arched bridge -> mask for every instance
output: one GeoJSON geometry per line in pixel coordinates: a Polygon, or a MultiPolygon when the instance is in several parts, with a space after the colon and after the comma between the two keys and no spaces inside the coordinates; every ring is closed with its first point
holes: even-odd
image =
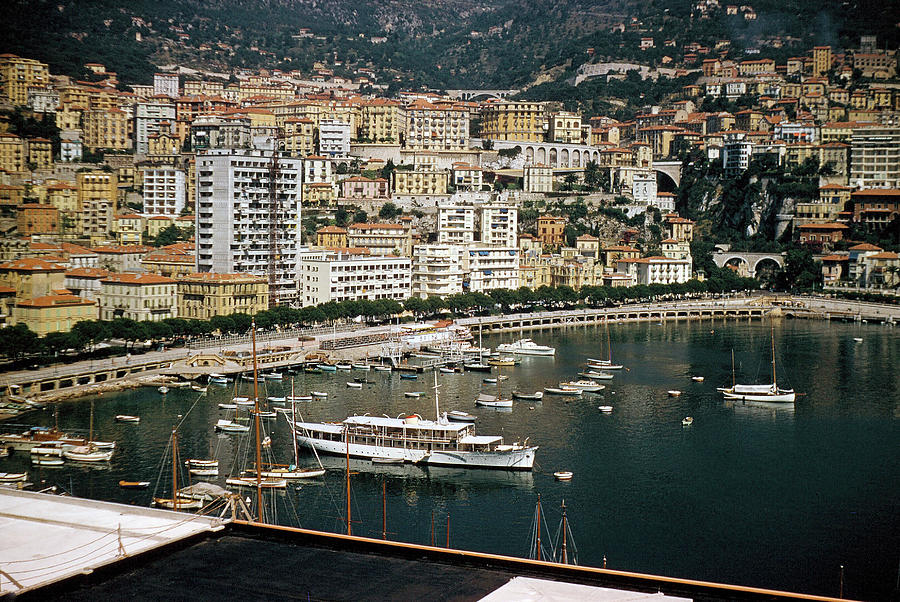
{"type": "Polygon", "coordinates": [[[774,253],[757,253],[730,251],[713,253],[713,260],[716,265],[721,268],[727,265],[733,265],[737,266],[739,271],[742,275],[753,276],[757,276],[761,265],[765,262],[774,262],[780,269],[784,264],[784,254],[774,253]]]}
{"type": "Polygon", "coordinates": [[[653,169],[659,174],[663,174],[669,178],[673,182],[675,186],[680,186],[681,170],[682,165],[680,161],[653,161],[653,169]]]}
{"type": "Polygon", "coordinates": [[[461,89],[457,90],[446,90],[448,96],[454,100],[469,101],[473,102],[494,99],[505,99],[519,93],[519,89],[461,89]]]}

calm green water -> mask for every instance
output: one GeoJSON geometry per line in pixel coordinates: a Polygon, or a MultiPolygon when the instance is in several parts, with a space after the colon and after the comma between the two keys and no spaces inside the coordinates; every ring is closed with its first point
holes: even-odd
{"type": "MultiPolygon", "coordinates": [[[[552,539],[564,498],[580,565],[601,566],[605,555],[610,568],[832,595],[838,592],[839,565],[845,565],[845,596],[885,599],[895,586],[900,558],[900,427],[899,336],[891,327],[787,320],[775,324],[780,382],[802,392],[794,408],[726,404],[714,389],[731,381],[731,348],[735,353],[740,382],[769,382],[769,324],[757,322],[611,325],[613,357],[628,367],[607,384],[605,393],[572,400],[549,396],[542,403],[518,402],[511,412],[475,408],[473,400],[482,387],[483,374],[441,375],[441,410],[461,409],[478,414],[477,432],[538,443],[537,468],[529,474],[352,463],[353,533],[381,537],[383,485],[386,491],[388,538],[419,543],[445,544],[449,515],[451,547],[522,556],[528,555],[536,497],[541,493],[552,539]],[[575,472],[571,482],[556,482],[551,473],[562,468],[575,472]],[[614,405],[613,414],[600,414],[597,405],[614,405]],[[667,389],[682,389],[682,397],[667,397],[667,389]],[[680,425],[686,415],[695,417],[691,428],[680,425]],[[693,374],[705,376],[703,384],[690,381],[693,374]]],[[[220,457],[222,475],[248,457],[246,439],[213,433],[212,425],[222,414],[215,405],[232,397],[232,387],[210,388],[208,396],[176,389],[164,397],[151,388],[95,398],[95,436],[120,442],[109,468],[68,466],[33,470],[22,457],[0,460],[0,472],[29,468],[31,480],[61,485],[76,495],[146,505],[161,474],[158,494],[168,490],[171,477],[161,461],[176,416],[186,415],[179,436],[182,457],[220,457]],[[128,491],[117,488],[119,479],[154,481],[149,491],[128,491]],[[115,423],[115,414],[140,414],[140,425],[115,423]]],[[[368,372],[375,384],[362,390],[348,389],[344,383],[362,372],[295,376],[296,391],[325,390],[330,398],[300,405],[304,420],[340,420],[353,412],[394,415],[411,410],[431,418],[435,412],[430,375],[411,382],[386,373],[368,372]],[[404,398],[403,391],[430,391],[420,399],[404,398]]],[[[519,366],[503,371],[511,377],[502,387],[533,391],[575,377],[586,357],[604,356],[602,328],[526,332],[525,336],[558,348],[556,358],[525,358],[519,366]]],[[[278,523],[344,532],[344,459],[324,457],[326,476],[274,496],[278,523]]],[[[59,427],[71,431],[87,431],[91,405],[83,401],[60,404],[59,427]]],[[[290,462],[291,443],[283,418],[267,425],[277,462],[290,462]]],[[[290,381],[268,386],[270,395],[289,393],[290,381]]],[[[483,340],[491,346],[518,338],[511,333],[483,340]]],[[[35,416],[31,424],[53,424],[52,411],[35,416]]],[[[315,458],[305,453],[300,463],[314,465],[315,458]]]]}

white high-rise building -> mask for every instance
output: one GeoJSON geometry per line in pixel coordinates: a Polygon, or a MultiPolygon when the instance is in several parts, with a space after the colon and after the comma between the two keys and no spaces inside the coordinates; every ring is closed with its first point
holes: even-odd
{"type": "Polygon", "coordinates": [[[466,244],[474,242],[474,235],[476,230],[475,221],[475,210],[474,206],[450,205],[440,205],[438,209],[437,231],[439,243],[452,244],[466,244]]]}
{"type": "Polygon", "coordinates": [[[269,279],[274,304],[299,304],[297,280],[300,268],[301,218],[300,196],[301,160],[278,157],[278,176],[275,182],[276,195],[274,209],[270,185],[270,170],[272,166],[272,152],[259,150],[212,150],[197,157],[196,262],[197,272],[244,273],[270,276],[270,258],[274,258],[274,280],[269,279]]]}
{"type": "Polygon", "coordinates": [[[469,292],[485,292],[495,289],[518,289],[518,285],[520,267],[518,249],[514,247],[510,248],[491,246],[473,245],[468,247],[467,252],[468,257],[464,269],[467,274],[469,292]]]}
{"type": "Polygon", "coordinates": [[[165,95],[174,98],[179,97],[179,77],[177,73],[154,73],[153,94],[156,95],[165,95]]]}
{"type": "Polygon", "coordinates": [[[319,154],[324,156],[333,158],[342,157],[348,157],[350,150],[351,127],[350,123],[345,122],[333,119],[324,119],[319,122],[319,154]]]}
{"type": "Polygon", "coordinates": [[[306,252],[302,254],[300,273],[300,294],[303,306],[323,304],[330,301],[369,300],[390,299],[400,301],[409,298],[411,290],[411,260],[406,257],[338,253],[325,251],[326,252],[306,252]]]}
{"type": "Polygon", "coordinates": [[[185,205],[186,195],[186,179],[184,170],[169,167],[153,167],[143,169],[143,210],[145,214],[153,216],[162,215],[176,217],[180,215],[185,205]]]}
{"type": "Polygon", "coordinates": [[[412,295],[424,298],[431,296],[437,296],[442,297],[463,292],[464,272],[464,265],[466,258],[466,247],[462,245],[448,244],[424,244],[415,246],[413,251],[412,266],[412,295]]]}
{"type": "Polygon", "coordinates": [[[160,124],[164,122],[174,123],[176,118],[176,109],[174,104],[170,102],[148,101],[150,102],[140,102],[135,105],[135,116],[134,131],[135,151],[139,154],[147,154],[149,149],[148,141],[150,135],[161,132],[160,124]]]}
{"type": "Polygon", "coordinates": [[[496,245],[506,247],[517,247],[517,225],[518,209],[514,205],[502,203],[483,204],[480,209],[481,217],[481,245],[496,245]]]}

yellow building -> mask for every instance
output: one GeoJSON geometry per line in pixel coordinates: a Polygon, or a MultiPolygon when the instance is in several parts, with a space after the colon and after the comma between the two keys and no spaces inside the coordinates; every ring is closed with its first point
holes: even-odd
{"type": "Polygon", "coordinates": [[[140,215],[134,214],[116,215],[114,222],[114,230],[117,242],[122,245],[139,244],[142,242],[143,224],[143,219],[140,215]]]}
{"type": "Polygon", "coordinates": [[[128,114],[121,110],[114,108],[109,109],[97,109],[84,112],[81,117],[83,134],[82,143],[93,152],[99,149],[105,149],[124,150],[130,147],[128,114]]]}
{"type": "Polygon", "coordinates": [[[154,239],[163,230],[174,224],[172,217],[166,216],[158,215],[149,217],[146,222],[146,230],[148,239],[154,239]]]}
{"type": "Polygon", "coordinates": [[[52,145],[50,139],[40,138],[31,138],[27,140],[27,158],[28,164],[36,170],[45,170],[53,168],[53,164],[52,145]]]}
{"type": "Polygon", "coordinates": [[[47,88],[50,81],[48,65],[33,59],[25,59],[12,54],[0,54],[0,94],[14,104],[23,106],[27,105],[29,88],[47,88]]]}
{"type": "Polygon", "coordinates": [[[79,206],[80,232],[85,236],[90,237],[92,244],[98,242],[107,240],[113,229],[113,218],[117,195],[117,174],[98,170],[93,171],[81,172],[77,174],[77,179],[79,206]]]}
{"type": "Polygon", "coordinates": [[[348,233],[346,229],[335,226],[326,226],[316,230],[316,244],[318,247],[331,248],[344,248],[348,246],[348,233]]]}
{"type": "Polygon", "coordinates": [[[315,153],[315,124],[311,119],[294,117],[290,117],[284,120],[283,130],[284,134],[281,140],[282,147],[291,157],[306,157],[315,153]]]}
{"type": "Polygon", "coordinates": [[[20,205],[24,202],[25,187],[21,185],[12,185],[0,184],[0,205],[4,205],[12,207],[20,205]]]}
{"type": "Polygon", "coordinates": [[[57,127],[61,130],[76,130],[80,128],[82,123],[83,115],[85,111],[84,107],[76,106],[60,106],[55,115],[56,123],[57,127]]]}
{"type": "Polygon", "coordinates": [[[812,51],[813,57],[813,75],[817,77],[823,76],[830,70],[832,61],[832,54],[830,46],[815,46],[812,51]]]}
{"type": "Polygon", "coordinates": [[[302,199],[303,204],[319,205],[323,206],[333,204],[336,198],[335,188],[330,184],[322,182],[311,182],[302,184],[302,199]]]}
{"type": "Polygon", "coordinates": [[[449,151],[467,150],[469,137],[469,116],[468,111],[464,106],[448,103],[435,104],[419,99],[406,107],[406,132],[405,147],[412,150],[449,151]]]}
{"type": "Polygon", "coordinates": [[[178,137],[170,133],[163,132],[154,134],[148,135],[148,155],[150,159],[157,162],[172,163],[178,158],[181,151],[181,142],[178,137]]]}
{"type": "Polygon", "coordinates": [[[42,259],[30,257],[26,257],[0,264],[0,285],[4,285],[14,288],[16,299],[34,298],[44,296],[64,287],[65,267],[42,259]]]}
{"type": "Polygon", "coordinates": [[[170,249],[161,249],[159,250],[150,252],[141,259],[141,267],[148,273],[174,278],[183,275],[195,272],[195,255],[192,253],[170,249]]]}
{"type": "Polygon", "coordinates": [[[233,313],[241,313],[252,315],[268,309],[269,288],[266,277],[242,274],[193,273],[179,276],[177,280],[177,306],[178,316],[187,319],[207,320],[218,315],[229,315],[233,313]]]}
{"type": "Polygon", "coordinates": [[[57,182],[48,185],[46,188],[47,192],[47,202],[58,209],[60,217],[60,234],[64,236],[67,235],[76,235],[80,233],[77,229],[80,220],[76,218],[79,212],[78,193],[77,187],[65,182],[57,182]]]}
{"type": "Polygon", "coordinates": [[[80,298],[71,294],[52,294],[18,301],[12,308],[11,315],[11,324],[24,324],[39,336],[44,336],[51,332],[69,332],[74,324],[81,321],[94,320],[98,318],[97,304],[93,301],[80,298]]]}
{"type": "Polygon", "coordinates": [[[376,98],[363,103],[361,109],[360,124],[356,139],[360,142],[397,144],[400,140],[400,134],[403,122],[403,115],[402,106],[399,102],[380,98],[376,98]]]}
{"type": "Polygon", "coordinates": [[[412,229],[409,225],[401,224],[383,224],[357,223],[349,226],[347,230],[347,246],[354,248],[367,248],[372,255],[395,255],[407,257],[411,257],[412,241],[412,229]]]}
{"type": "Polygon", "coordinates": [[[396,170],[391,174],[392,184],[393,195],[440,195],[447,194],[449,175],[447,171],[424,168],[419,168],[412,170],[396,170]]]}
{"type": "Polygon", "coordinates": [[[114,273],[100,281],[101,287],[98,295],[99,315],[100,319],[109,320],[119,317],[129,318],[138,321],[158,321],[176,317],[177,308],[176,295],[176,284],[174,279],[154,274],[114,273]]]}
{"type": "Polygon", "coordinates": [[[551,115],[549,122],[549,137],[552,142],[572,144],[580,144],[582,140],[581,126],[582,124],[581,116],[577,114],[569,112],[558,112],[551,115]]]}
{"type": "Polygon", "coordinates": [[[25,144],[23,140],[14,134],[6,133],[0,133],[0,170],[12,173],[17,172],[21,172],[25,170],[26,154],[25,144]]]}
{"type": "Polygon", "coordinates": [[[499,101],[486,103],[481,109],[481,137],[486,139],[531,142],[539,142],[544,141],[546,136],[547,114],[545,103],[529,102],[499,101]]]}

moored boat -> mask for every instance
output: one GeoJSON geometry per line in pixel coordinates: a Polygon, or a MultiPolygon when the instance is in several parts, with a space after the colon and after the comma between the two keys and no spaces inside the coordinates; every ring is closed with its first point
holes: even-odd
{"type": "Polygon", "coordinates": [[[226,479],[226,484],[229,485],[243,487],[259,487],[265,489],[282,489],[287,487],[287,480],[283,478],[259,478],[259,482],[255,476],[253,477],[234,477],[226,479]]]}
{"type": "Polygon", "coordinates": [[[418,377],[418,375],[414,373],[412,374],[408,374],[404,373],[399,375],[401,379],[410,380],[416,380],[418,377]]]}
{"type": "Polygon", "coordinates": [[[166,386],[161,386],[158,388],[158,392],[162,394],[166,394],[169,392],[169,388],[166,386]]]}
{"type": "Polygon", "coordinates": [[[352,381],[348,381],[346,384],[347,387],[360,389],[363,387],[363,383],[356,382],[352,381]]]}
{"type": "Polygon", "coordinates": [[[242,424],[224,419],[219,419],[215,425],[215,430],[227,433],[240,433],[249,432],[250,428],[249,424],[242,424]]]}
{"type": "Polygon", "coordinates": [[[31,458],[31,464],[39,466],[61,466],[64,464],[64,460],[59,457],[48,456],[38,455],[32,455],[31,458]]]}
{"type": "Polygon", "coordinates": [[[335,364],[335,367],[340,370],[351,370],[352,368],[352,364],[346,363],[339,363],[335,364]]]}
{"type": "Polygon", "coordinates": [[[18,473],[0,472],[0,483],[24,482],[27,477],[27,473],[18,473]]]}
{"type": "Polygon", "coordinates": [[[563,396],[578,396],[582,395],[582,390],[577,388],[571,387],[544,387],[544,393],[563,396]]]}
{"type": "Polygon", "coordinates": [[[734,355],[732,350],[732,387],[717,388],[717,391],[722,392],[725,400],[737,400],[776,403],[795,403],[796,395],[793,389],[783,389],[778,387],[776,375],[776,359],[774,337],[774,322],[771,326],[771,352],[772,384],[758,384],[748,385],[735,383],[734,362],[734,355]]]}
{"type": "Polygon", "coordinates": [[[136,423],[140,422],[140,417],[131,415],[116,415],[114,419],[118,422],[136,423]]]}
{"type": "Polygon", "coordinates": [[[466,412],[458,410],[454,410],[447,413],[447,419],[456,422],[463,422],[470,423],[475,422],[477,418],[476,416],[466,412]]]}
{"type": "Polygon", "coordinates": [[[493,367],[485,363],[477,362],[472,362],[470,363],[466,363],[463,365],[465,370],[471,371],[482,372],[491,372],[493,367]]]}
{"type": "Polygon", "coordinates": [[[603,406],[598,406],[598,410],[606,414],[612,413],[614,407],[606,405],[601,405],[603,406]]]}
{"type": "Polygon", "coordinates": [[[373,367],[375,371],[384,372],[390,372],[392,371],[392,367],[388,366],[380,365],[376,365],[373,367]]]}
{"type": "Polygon", "coordinates": [[[237,405],[232,403],[221,403],[217,405],[219,409],[228,410],[233,410],[237,409],[237,405]]]}
{"type": "Polygon", "coordinates": [[[424,392],[406,392],[403,394],[407,397],[412,398],[418,398],[422,396],[424,392]]]}
{"type": "Polygon", "coordinates": [[[489,359],[487,363],[492,366],[496,366],[509,367],[519,364],[519,361],[512,357],[498,357],[500,358],[489,359]]]}
{"type": "Polygon", "coordinates": [[[683,393],[679,390],[668,390],[667,393],[670,397],[677,397],[681,395],[683,393]]]}
{"type": "Polygon", "coordinates": [[[517,391],[512,391],[512,396],[514,399],[525,400],[533,400],[535,401],[542,400],[544,394],[543,391],[537,391],[533,393],[529,393],[517,391]]]}
{"type": "Polygon", "coordinates": [[[481,393],[476,399],[474,404],[486,407],[512,407],[513,401],[511,398],[507,399],[503,399],[495,395],[485,394],[481,393]]]}
{"type": "Polygon", "coordinates": [[[576,381],[560,382],[560,388],[573,388],[580,389],[585,392],[597,392],[605,389],[605,385],[599,384],[592,380],[580,380],[576,381]]]}
{"type": "Polygon", "coordinates": [[[557,480],[562,481],[567,481],[573,479],[573,473],[570,471],[557,471],[552,474],[557,480]]]}
{"type": "Polygon", "coordinates": [[[263,378],[270,380],[283,380],[283,376],[281,373],[277,372],[272,372],[263,374],[263,378]]]}
{"type": "Polygon", "coordinates": [[[296,395],[292,396],[287,396],[286,400],[289,402],[293,401],[298,402],[307,402],[312,401],[313,397],[312,395],[296,395]]]}
{"type": "Polygon", "coordinates": [[[695,376],[691,377],[692,381],[697,382],[702,382],[704,381],[704,377],[702,376],[695,376]]]}
{"type": "Polygon", "coordinates": [[[352,369],[369,371],[371,367],[369,364],[365,363],[351,363],[352,369]]]}
{"type": "Polygon", "coordinates": [[[120,488],[135,489],[145,489],[150,486],[150,481],[132,481],[120,480],[118,484],[120,488]]]}
{"type": "Polygon", "coordinates": [[[321,363],[316,366],[323,372],[336,372],[338,368],[336,365],[324,363],[321,363]]]}
{"type": "Polygon", "coordinates": [[[517,355],[550,356],[555,355],[555,348],[536,344],[532,339],[524,338],[510,344],[502,344],[497,346],[496,351],[503,353],[511,353],[517,355]]]}
{"type": "Polygon", "coordinates": [[[312,391],[312,397],[327,397],[328,393],[327,392],[317,391],[312,391]]]}
{"type": "Polygon", "coordinates": [[[227,376],[223,374],[215,373],[210,373],[208,381],[211,384],[227,384],[228,380],[227,376]]]}
{"type": "Polygon", "coordinates": [[[685,426],[689,426],[693,424],[693,417],[689,416],[686,416],[682,421],[682,425],[685,426]]]}
{"type": "Polygon", "coordinates": [[[609,373],[603,372],[598,372],[593,370],[589,370],[584,372],[580,372],[579,375],[580,376],[594,380],[612,380],[614,377],[614,375],[609,373]]]}
{"type": "Polygon", "coordinates": [[[84,446],[77,446],[70,449],[64,449],[63,454],[64,458],[72,461],[83,462],[99,462],[110,461],[114,450],[102,450],[93,445],[86,445],[84,446]]]}

